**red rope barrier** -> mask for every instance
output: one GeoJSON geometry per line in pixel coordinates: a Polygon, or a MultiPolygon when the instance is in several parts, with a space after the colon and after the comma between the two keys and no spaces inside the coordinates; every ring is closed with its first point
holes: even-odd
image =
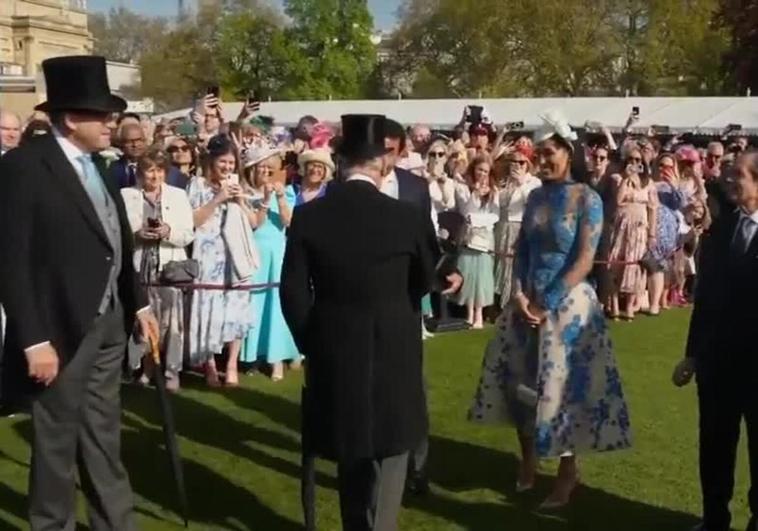
{"type": "Polygon", "coordinates": [[[146,287],[170,287],[185,290],[206,290],[229,291],[258,291],[277,288],[281,285],[278,283],[246,284],[234,285],[215,284],[193,283],[178,283],[174,284],[154,283],[147,283],[146,287]]]}

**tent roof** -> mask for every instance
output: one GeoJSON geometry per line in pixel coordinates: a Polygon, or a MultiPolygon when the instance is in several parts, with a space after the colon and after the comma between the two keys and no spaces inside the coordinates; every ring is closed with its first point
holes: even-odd
{"type": "MultiPolygon", "coordinates": [[[[669,126],[672,131],[696,131],[706,134],[719,134],[728,124],[740,124],[746,133],[758,134],[758,99],[749,97],[629,98],[541,98],[511,99],[361,100],[304,101],[292,102],[262,102],[260,114],[273,117],[277,125],[294,126],[302,115],[310,114],[326,122],[339,122],[341,114],[356,113],[373,113],[384,114],[404,124],[424,123],[435,128],[451,128],[459,122],[465,105],[483,105],[496,123],[523,121],[526,129],[533,129],[541,125],[540,114],[550,108],[560,108],[574,126],[579,126],[588,121],[598,121],[613,129],[620,129],[624,126],[633,106],[640,107],[640,118],[634,128],[645,129],[654,125],[669,126]]],[[[224,103],[225,120],[234,120],[241,109],[242,102],[228,103],[224,103]]],[[[188,115],[191,109],[184,109],[158,116],[168,118],[188,115]]]]}

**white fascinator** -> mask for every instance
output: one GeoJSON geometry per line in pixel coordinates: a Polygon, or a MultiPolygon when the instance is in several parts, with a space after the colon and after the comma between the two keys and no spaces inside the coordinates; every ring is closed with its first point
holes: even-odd
{"type": "Polygon", "coordinates": [[[576,132],[572,130],[563,112],[558,109],[550,109],[539,115],[543,121],[543,125],[535,132],[534,139],[535,143],[540,143],[556,135],[560,137],[570,145],[578,138],[576,132]]]}

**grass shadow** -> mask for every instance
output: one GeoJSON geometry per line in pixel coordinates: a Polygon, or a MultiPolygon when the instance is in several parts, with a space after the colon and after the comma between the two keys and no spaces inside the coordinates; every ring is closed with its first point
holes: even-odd
{"type": "Polygon", "coordinates": [[[539,474],[535,490],[520,495],[515,492],[515,480],[517,476],[518,458],[512,454],[486,447],[434,435],[430,439],[429,473],[432,484],[453,493],[486,489],[503,495],[503,503],[499,504],[463,501],[439,495],[439,489],[427,498],[405,498],[408,506],[445,519],[472,531],[488,531],[494,529],[517,529],[521,531],[547,531],[558,530],[593,531],[653,529],[690,529],[699,520],[693,515],[632,500],[581,484],[577,489],[570,504],[564,510],[553,513],[539,512],[539,505],[549,493],[553,478],[539,474]],[[503,522],[503,527],[492,527],[496,522],[503,522]]]}
{"type": "MultiPolygon", "coordinates": [[[[187,491],[190,498],[190,517],[193,522],[200,522],[214,529],[255,530],[263,529],[293,531],[301,529],[301,525],[276,513],[258,501],[253,493],[196,461],[184,459],[183,464],[187,491]]],[[[152,503],[178,514],[174,484],[171,475],[155,472],[167,466],[165,454],[153,452],[151,461],[146,461],[145,448],[154,448],[162,446],[163,436],[160,429],[141,426],[138,432],[130,430],[123,433],[123,456],[135,492],[152,503]]],[[[171,520],[173,515],[166,514],[161,519],[171,520]]],[[[179,518],[173,520],[179,525],[179,518]]]]}

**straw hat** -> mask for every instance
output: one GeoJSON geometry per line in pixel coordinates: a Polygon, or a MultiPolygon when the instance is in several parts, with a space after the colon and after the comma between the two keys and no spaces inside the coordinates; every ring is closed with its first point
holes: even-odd
{"type": "Polygon", "coordinates": [[[280,156],[279,150],[268,147],[252,147],[247,149],[244,155],[244,167],[249,168],[265,160],[274,156],[280,156]]]}
{"type": "Polygon", "coordinates": [[[298,163],[301,175],[305,175],[307,163],[316,162],[323,164],[328,170],[328,174],[332,174],[335,170],[335,165],[332,159],[330,151],[323,149],[316,150],[306,150],[298,156],[298,163]]]}

